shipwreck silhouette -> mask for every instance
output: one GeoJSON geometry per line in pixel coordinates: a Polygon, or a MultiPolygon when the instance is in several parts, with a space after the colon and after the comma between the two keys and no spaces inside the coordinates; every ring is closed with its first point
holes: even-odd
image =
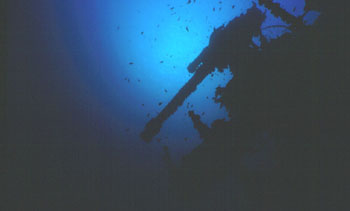
{"type": "MultiPolygon", "coordinates": [[[[349,138],[347,127],[349,120],[349,89],[347,65],[346,60],[345,34],[346,28],[344,3],[328,3],[324,1],[306,1],[305,11],[318,10],[321,14],[316,23],[310,26],[304,24],[303,15],[296,18],[271,0],[259,0],[259,4],[265,6],[275,16],[280,18],[288,25],[290,32],[268,42],[262,35],[261,26],[266,16],[254,5],[244,14],[234,19],[226,25],[214,30],[210,38],[210,43],[188,67],[188,71],[195,74],[158,115],[147,124],[140,137],[148,143],[161,129],[163,122],[167,120],[196,88],[198,84],[216,68],[221,71],[228,66],[235,76],[225,87],[216,89],[215,101],[225,107],[229,114],[230,121],[215,120],[210,127],[200,121],[200,116],[189,110],[189,115],[203,142],[184,158],[179,166],[172,166],[170,170],[174,192],[187,201],[193,203],[227,175],[234,174],[238,177],[251,201],[250,208],[244,207],[237,210],[320,210],[326,203],[321,192],[321,188],[327,189],[322,192],[332,191],[329,186],[322,184],[320,163],[326,152],[328,159],[335,153],[328,150],[338,145],[336,140],[349,138]],[[261,146],[266,139],[274,141],[274,149],[270,152],[275,163],[268,168],[253,172],[240,164],[240,160],[243,155],[250,155],[263,150],[261,146]],[[260,36],[261,45],[257,46],[252,42],[252,38],[260,36]]],[[[336,194],[332,197],[343,198],[341,194],[336,194]]]]}

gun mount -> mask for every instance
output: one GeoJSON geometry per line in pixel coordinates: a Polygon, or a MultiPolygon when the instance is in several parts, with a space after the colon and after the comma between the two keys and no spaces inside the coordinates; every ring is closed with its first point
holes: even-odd
{"type": "Polygon", "coordinates": [[[181,106],[188,96],[195,91],[198,85],[211,73],[217,68],[221,70],[231,65],[233,60],[240,54],[245,54],[247,50],[251,52],[257,50],[253,48],[249,48],[250,45],[254,45],[252,41],[252,37],[261,34],[260,28],[262,23],[265,19],[266,16],[254,5],[252,8],[248,9],[246,13],[230,21],[226,26],[222,26],[214,30],[210,38],[209,45],[205,47],[198,57],[194,61],[190,63],[187,69],[191,73],[195,73],[192,77],[179,91],[158,115],[150,120],[146,125],[143,132],[140,135],[143,140],[149,143],[155,135],[159,132],[162,126],[163,122],[167,120],[172,114],[176,112],[177,108],[181,106]]]}

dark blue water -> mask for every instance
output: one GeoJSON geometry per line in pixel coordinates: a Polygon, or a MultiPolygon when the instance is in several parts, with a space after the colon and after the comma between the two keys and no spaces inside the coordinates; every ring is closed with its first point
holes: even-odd
{"type": "MultiPolygon", "coordinates": [[[[99,84],[98,90],[95,94],[97,101],[104,102],[104,106],[108,107],[108,115],[117,117],[118,124],[112,126],[113,130],[118,132],[128,139],[128,145],[141,144],[138,135],[148,120],[156,115],[186,82],[191,76],[185,67],[195,58],[208,43],[209,37],[214,28],[218,27],[245,12],[247,8],[251,7],[253,1],[225,1],[221,3],[217,1],[199,1],[189,4],[185,1],[142,1],[134,0],[125,2],[113,1],[91,1],[85,2],[76,0],[68,3],[56,3],[52,11],[55,15],[56,24],[60,27],[59,37],[65,49],[69,52],[74,52],[74,45],[84,49],[84,55],[75,55],[76,63],[80,65],[79,78],[82,83],[99,84]]],[[[183,106],[168,120],[155,140],[162,140],[154,145],[167,145],[179,157],[188,152],[201,142],[187,115],[187,104],[198,113],[203,113],[203,121],[209,124],[214,120],[220,118],[228,118],[225,109],[214,103],[212,99],[216,87],[223,86],[233,77],[227,69],[222,75],[215,71],[214,77],[209,77],[199,86],[197,91],[187,99],[183,106]]],[[[303,14],[304,1],[300,0],[294,1],[280,1],[283,7],[296,16],[303,14]]],[[[274,38],[288,31],[282,28],[272,28],[264,30],[264,34],[270,38],[274,38]]],[[[284,23],[267,12],[268,17],[262,27],[284,23]]]]}
{"type": "MultiPolygon", "coordinates": [[[[245,12],[256,1],[221,1],[213,0],[197,1],[187,4],[187,0],[177,1],[140,0],[116,1],[69,0],[71,1],[38,1],[31,3],[25,1],[9,4],[10,11],[8,40],[9,46],[9,70],[7,74],[7,88],[10,93],[7,98],[8,109],[7,136],[9,142],[26,146],[43,146],[41,152],[45,152],[40,161],[51,158],[68,156],[77,160],[73,166],[93,166],[92,171],[101,166],[107,176],[118,174],[117,183],[127,189],[126,184],[142,185],[144,181],[138,175],[144,174],[151,178],[148,172],[164,166],[162,159],[164,146],[168,146],[173,160],[177,161],[201,143],[199,136],[187,114],[188,109],[202,115],[202,121],[209,125],[216,119],[228,119],[226,110],[213,101],[215,90],[218,86],[224,86],[233,76],[227,68],[222,74],[216,71],[212,77],[207,77],[198,88],[185,102],[165,123],[159,133],[150,144],[144,143],[139,136],[146,123],[159,112],[191,77],[187,70],[187,66],[208,44],[210,36],[213,30],[245,12]],[[80,158],[70,146],[76,143],[90,145],[80,158]],[[117,156],[118,164],[112,163],[117,156]],[[89,157],[90,151],[92,156],[100,155],[101,157],[89,157]]],[[[281,6],[296,17],[304,14],[304,0],[280,1],[281,6]]],[[[290,31],[276,27],[263,29],[263,34],[270,40],[290,31]]],[[[273,25],[288,25],[281,20],[272,16],[265,8],[258,6],[262,11],[266,11],[267,18],[261,28],[273,25]]],[[[310,25],[317,18],[318,12],[307,14],[305,19],[310,25]]],[[[20,152],[28,157],[36,155],[36,151],[26,151],[20,152]]],[[[164,178],[157,178],[162,184],[166,183],[164,178]]],[[[75,175],[86,175],[79,171],[75,175]]],[[[259,38],[255,38],[255,42],[259,44],[259,38]]],[[[134,198],[142,197],[142,192],[134,198]]],[[[91,185],[92,178],[86,182],[91,185]]]]}

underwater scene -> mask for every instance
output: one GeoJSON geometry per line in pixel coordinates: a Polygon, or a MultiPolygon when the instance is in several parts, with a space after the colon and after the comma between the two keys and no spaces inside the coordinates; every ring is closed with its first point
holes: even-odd
{"type": "Polygon", "coordinates": [[[344,181],[332,175],[345,165],[344,159],[347,149],[349,115],[348,107],[350,96],[348,67],[345,57],[347,50],[346,3],[308,0],[112,0],[29,1],[18,0],[4,3],[6,12],[4,38],[4,95],[3,154],[5,202],[0,210],[190,210],[277,210],[343,210],[344,206],[339,202],[346,198],[341,187],[344,181]]]}

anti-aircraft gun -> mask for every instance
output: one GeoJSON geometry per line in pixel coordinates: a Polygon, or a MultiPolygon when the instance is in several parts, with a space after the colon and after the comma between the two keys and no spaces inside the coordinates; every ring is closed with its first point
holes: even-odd
{"type": "Polygon", "coordinates": [[[252,8],[248,9],[246,13],[230,21],[226,26],[222,26],[217,29],[215,29],[210,38],[209,44],[193,62],[188,67],[188,71],[194,74],[190,80],[184,85],[174,97],[155,118],[152,118],[146,125],[143,132],[141,133],[141,137],[145,142],[150,142],[152,139],[160,130],[164,121],[168,119],[172,114],[176,112],[177,108],[182,105],[185,100],[191,93],[195,91],[197,86],[211,73],[217,68],[221,70],[227,67],[234,58],[239,54],[244,54],[245,49],[257,50],[254,48],[250,48],[247,46],[254,46],[252,40],[253,36],[258,36],[260,33],[260,28],[262,23],[265,19],[265,14],[263,13],[254,5],[252,8]]]}
{"type": "MultiPolygon", "coordinates": [[[[199,56],[194,61],[190,63],[187,69],[191,73],[195,73],[192,77],[180,90],[175,96],[157,116],[149,121],[141,134],[141,138],[147,142],[150,142],[155,135],[159,132],[164,121],[172,115],[191,93],[195,91],[197,86],[211,73],[217,68],[220,71],[229,66],[232,65],[232,61],[235,61],[238,57],[242,58],[245,54],[252,55],[252,52],[257,51],[257,47],[252,41],[252,37],[261,35],[261,26],[266,17],[254,4],[252,8],[248,9],[246,13],[230,21],[226,26],[222,26],[217,29],[211,34],[209,45],[205,47],[199,56]]],[[[290,25],[289,29],[294,32],[305,29],[303,21],[304,16],[296,17],[292,15],[271,0],[259,0],[258,3],[269,9],[274,16],[279,17],[286,23],[290,25]]],[[[264,44],[265,42],[263,36],[260,36],[264,44]]]]}

